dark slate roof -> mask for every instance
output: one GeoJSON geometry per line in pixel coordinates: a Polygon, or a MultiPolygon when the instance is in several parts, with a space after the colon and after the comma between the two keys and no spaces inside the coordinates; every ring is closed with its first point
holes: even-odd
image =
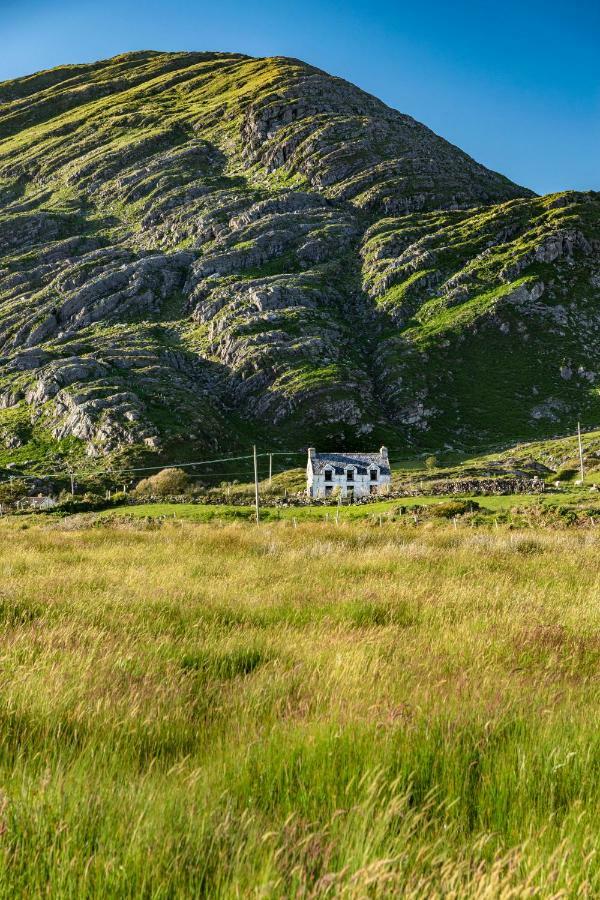
{"type": "Polygon", "coordinates": [[[321,474],[326,467],[330,466],[334,468],[336,474],[343,474],[346,467],[353,466],[357,469],[359,474],[366,474],[366,470],[373,465],[377,465],[382,475],[390,475],[389,463],[378,452],[374,453],[316,453],[312,454],[312,466],[314,474],[321,474]]]}

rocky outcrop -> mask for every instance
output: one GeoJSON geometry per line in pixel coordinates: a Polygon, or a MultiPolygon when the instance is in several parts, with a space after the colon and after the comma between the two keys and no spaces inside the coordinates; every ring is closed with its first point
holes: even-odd
{"type": "Polygon", "coordinates": [[[270,92],[251,105],[246,114],[242,128],[245,158],[252,163],[259,163],[269,172],[280,170],[303,175],[315,190],[337,199],[350,201],[360,207],[389,215],[404,214],[425,209],[469,207],[477,203],[524,196],[529,193],[486,169],[410,117],[397,112],[349,83],[305,66],[294,66],[292,61],[282,61],[280,78],[276,78],[270,92]]]}
{"type": "Polygon", "coordinates": [[[29,442],[64,453],[81,446],[90,454],[151,452],[168,459],[176,452],[246,446],[250,435],[282,445],[392,443],[398,447],[491,442],[554,431],[574,416],[596,411],[596,359],[600,351],[600,203],[597,195],[568,193],[543,199],[490,171],[410,117],[397,112],[352,85],[298,61],[281,58],[257,60],[237,54],[137,53],[0,85],[0,443],[23,454],[29,442]]]}
{"type": "Polygon", "coordinates": [[[94,396],[97,386],[91,397],[87,391],[79,392],[60,391],[56,396],[54,402],[54,416],[57,422],[52,429],[53,436],[58,439],[68,436],[73,436],[86,442],[88,455],[94,455],[116,449],[124,445],[141,443],[154,449],[160,445],[157,430],[148,424],[146,411],[137,396],[131,392],[110,393],[107,397],[94,396]]]}

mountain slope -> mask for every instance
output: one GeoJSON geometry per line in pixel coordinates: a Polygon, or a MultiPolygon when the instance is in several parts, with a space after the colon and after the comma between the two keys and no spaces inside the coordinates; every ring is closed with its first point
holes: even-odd
{"type": "Polygon", "coordinates": [[[234,54],[144,52],[83,66],[68,66],[0,85],[0,459],[40,461],[83,453],[149,452],[172,460],[194,449],[229,449],[255,439],[281,446],[388,440],[393,446],[483,443],[555,432],[577,415],[598,415],[595,363],[600,293],[600,205],[596,194],[539,198],[482,166],[423,126],[354,87],[294,59],[254,59],[234,54]]]}

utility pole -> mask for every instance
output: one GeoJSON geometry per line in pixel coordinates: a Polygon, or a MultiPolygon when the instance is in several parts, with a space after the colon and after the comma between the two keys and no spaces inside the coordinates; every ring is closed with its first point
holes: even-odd
{"type": "Polygon", "coordinates": [[[272,482],[272,462],[273,454],[269,452],[269,485],[271,488],[272,482]]]}
{"type": "Polygon", "coordinates": [[[581,481],[583,484],[584,478],[584,464],[582,443],[581,436],[580,421],[577,425],[578,437],[578,443],[580,463],[580,473],[581,481]]]}
{"type": "Polygon", "coordinates": [[[74,475],[72,471],[70,471],[69,474],[70,475],[71,493],[72,499],[74,496],[74,475]]]}
{"type": "Polygon", "coordinates": [[[259,489],[258,476],[257,455],[256,444],[253,447],[254,470],[255,490],[255,497],[256,519],[257,524],[259,523],[259,519],[260,515],[259,510],[259,489]]]}

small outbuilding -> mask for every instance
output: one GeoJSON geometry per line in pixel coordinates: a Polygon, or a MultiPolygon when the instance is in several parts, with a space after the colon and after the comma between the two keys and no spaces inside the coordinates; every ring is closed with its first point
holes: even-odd
{"type": "Polygon", "coordinates": [[[332,495],[337,487],[336,494],[346,498],[358,498],[387,491],[391,478],[387,447],[383,446],[375,453],[348,452],[334,453],[317,453],[315,448],[308,448],[307,475],[307,496],[315,498],[324,498],[332,495]]]}
{"type": "Polygon", "coordinates": [[[54,507],[58,504],[55,498],[47,495],[38,494],[37,496],[32,496],[28,498],[29,507],[38,510],[46,510],[54,507]]]}

